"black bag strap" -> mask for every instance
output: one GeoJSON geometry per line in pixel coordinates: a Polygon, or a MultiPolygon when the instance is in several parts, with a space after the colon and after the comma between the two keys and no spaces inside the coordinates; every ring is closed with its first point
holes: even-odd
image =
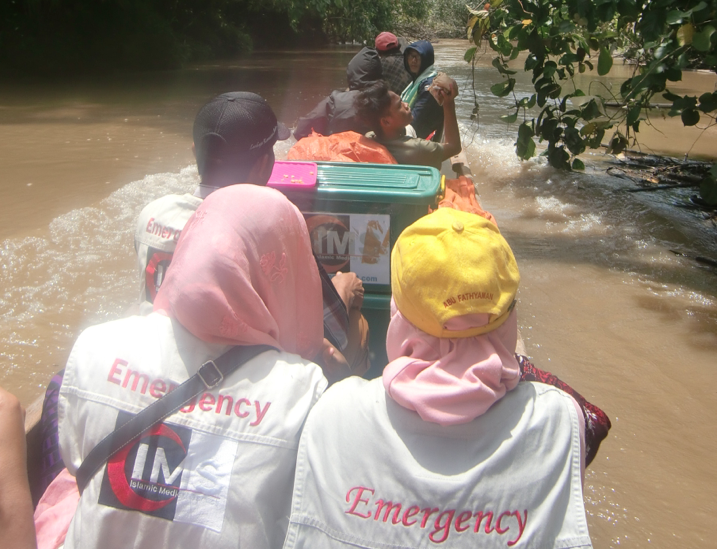
{"type": "Polygon", "coordinates": [[[94,476],[114,454],[130,443],[145,431],[157,424],[181,408],[189,401],[207,389],[213,389],[223,382],[224,378],[230,375],[242,365],[262,353],[276,348],[268,345],[254,345],[252,346],[235,346],[216,359],[208,361],[201,366],[198,372],[172,391],[166,394],[109,434],[90,451],[76,472],[76,481],[80,494],[94,476]]]}

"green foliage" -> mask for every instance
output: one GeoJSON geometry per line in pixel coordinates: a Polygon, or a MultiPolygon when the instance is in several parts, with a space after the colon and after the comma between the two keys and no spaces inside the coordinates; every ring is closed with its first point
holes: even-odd
{"type": "Polygon", "coordinates": [[[432,6],[429,16],[432,25],[436,27],[436,33],[439,38],[459,38],[465,35],[465,21],[468,14],[468,10],[465,0],[432,0],[432,6]]]}
{"type": "MultiPolygon", "coordinates": [[[[377,33],[386,30],[423,29],[430,13],[439,8],[445,13],[456,7],[456,0],[6,0],[0,3],[0,68],[29,72],[56,72],[125,69],[150,69],[175,67],[189,61],[230,56],[252,49],[252,36],[261,44],[274,46],[291,42],[290,37],[302,37],[301,43],[354,42],[372,43],[377,33]]],[[[462,18],[468,12],[463,4],[462,18]]]]}
{"type": "MultiPolygon", "coordinates": [[[[600,147],[608,131],[608,152],[616,154],[626,149],[639,131],[642,115],[654,99],[671,101],[670,116],[680,116],[684,125],[714,125],[717,112],[717,92],[704,94],[700,97],[680,96],[669,91],[669,84],[682,80],[682,70],[693,65],[717,71],[717,0],[591,0],[497,0],[485,11],[483,3],[471,10],[467,25],[469,40],[476,44],[485,39],[496,54],[493,64],[502,79],[491,87],[491,92],[500,97],[514,95],[515,111],[501,119],[510,124],[521,118],[515,152],[522,160],[535,156],[535,139],[548,145],[544,153],[552,166],[565,169],[584,169],[584,163],[575,157],[587,149],[600,147]],[[634,73],[622,83],[618,97],[589,96],[575,84],[574,74],[596,70],[599,77],[608,74],[613,64],[612,53],[618,48],[637,61],[634,73]],[[518,99],[513,92],[515,82],[508,62],[515,59],[521,54],[526,55],[522,70],[531,73],[535,93],[529,98],[518,99]],[[605,109],[606,98],[622,106],[609,116],[605,109]],[[537,115],[530,111],[536,104],[540,110],[537,115]]],[[[702,185],[710,200],[717,200],[716,177],[702,185]]],[[[466,52],[466,61],[474,63],[475,47],[466,52]]]]}
{"type": "Polygon", "coordinates": [[[22,72],[47,72],[54,73],[100,71],[119,69],[155,69],[176,67],[189,60],[231,55],[251,49],[251,40],[235,10],[238,4],[232,0],[106,0],[102,1],[80,0],[14,0],[0,8],[0,66],[22,72]]]}
{"type": "Polygon", "coordinates": [[[379,32],[396,30],[399,26],[414,26],[428,15],[432,2],[428,0],[314,0],[304,5],[316,11],[324,19],[324,30],[329,38],[335,42],[364,41],[371,45],[375,37],[379,32]]]}

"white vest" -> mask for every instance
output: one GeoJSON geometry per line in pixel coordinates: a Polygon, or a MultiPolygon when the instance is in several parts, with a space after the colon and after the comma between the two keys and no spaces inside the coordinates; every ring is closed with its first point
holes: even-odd
{"type": "Polygon", "coordinates": [[[468,424],[446,427],[424,421],[417,415],[386,397],[381,378],[368,382],[351,377],[330,388],[310,414],[300,444],[289,529],[284,547],[317,549],[343,547],[384,549],[441,547],[450,548],[591,548],[582,496],[578,417],[573,403],[567,394],[544,384],[524,382],[489,409],[487,413],[468,424]]]}
{"type": "MultiPolygon", "coordinates": [[[[320,368],[296,355],[270,351],[253,358],[224,380],[220,388],[205,392],[140,439],[127,446],[99,471],[85,489],[67,536],[65,548],[126,547],[155,549],[164,548],[281,548],[287,527],[296,457],[301,430],[309,411],[327,386],[320,368]]],[[[220,356],[227,347],[200,342],[176,322],[157,313],[144,317],[132,317],[89,328],[78,339],[69,358],[60,394],[59,417],[61,455],[73,475],[89,451],[117,426],[193,374],[204,361],[220,356]]]]}
{"type": "Polygon", "coordinates": [[[152,309],[152,303],[169,264],[182,231],[187,222],[196,209],[202,204],[202,199],[189,194],[182,195],[168,195],[160,198],[145,206],[139,216],[135,231],[135,248],[137,252],[138,267],[140,278],[140,295],[141,313],[148,314],[152,309]]]}

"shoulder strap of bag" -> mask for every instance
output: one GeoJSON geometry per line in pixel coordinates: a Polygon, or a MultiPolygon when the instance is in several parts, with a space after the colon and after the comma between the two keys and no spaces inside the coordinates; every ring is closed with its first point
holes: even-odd
{"type": "Polygon", "coordinates": [[[148,429],[161,422],[203,391],[217,387],[228,376],[245,363],[262,353],[276,348],[266,345],[255,345],[253,346],[235,346],[216,359],[208,361],[201,366],[198,372],[172,391],[166,394],[116,429],[95,446],[85,458],[76,473],[76,480],[80,494],[95,475],[113,455],[148,429]]]}

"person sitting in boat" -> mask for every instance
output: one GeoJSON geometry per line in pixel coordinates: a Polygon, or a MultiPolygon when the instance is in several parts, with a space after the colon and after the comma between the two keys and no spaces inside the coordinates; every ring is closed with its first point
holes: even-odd
{"type": "Polygon", "coordinates": [[[400,95],[412,81],[411,75],[406,69],[403,54],[398,38],[393,33],[387,32],[381,32],[375,39],[375,47],[379,54],[382,67],[383,80],[388,84],[390,90],[400,95]]]}
{"type": "Polygon", "coordinates": [[[354,131],[364,135],[368,130],[362,120],[357,117],[354,102],[356,95],[363,89],[382,78],[382,65],[377,51],[369,48],[364,48],[352,58],[348,65],[346,72],[348,89],[334,91],[324,99],[310,112],[298,120],[296,128],[293,133],[297,141],[310,135],[312,131],[325,136],[347,131],[354,131]]]}
{"type": "MultiPolygon", "coordinates": [[[[193,148],[201,181],[194,194],[168,195],[149,203],[139,215],[134,234],[140,282],[140,313],[146,314],[152,311],[154,298],[172,260],[172,255],[186,222],[206,197],[219,188],[241,183],[265,186],[271,174],[275,160],[273,146],[275,142],[289,138],[289,131],[276,117],[268,103],[259,95],[247,92],[230,92],[215,97],[202,107],[195,118],[193,129],[193,148]]],[[[360,312],[364,289],[361,281],[354,273],[346,272],[330,278],[319,264],[322,281],[324,304],[324,323],[327,348],[333,347],[331,358],[339,378],[349,371],[361,375],[368,369],[368,324],[360,312]]]]}
{"type": "Polygon", "coordinates": [[[434,79],[438,74],[434,64],[434,49],[430,42],[423,40],[419,40],[406,47],[404,51],[404,62],[406,70],[410,73],[412,80],[411,84],[404,89],[401,95],[401,100],[407,103],[411,110],[413,117],[412,125],[418,138],[429,138],[433,134],[438,135],[444,125],[444,115],[445,111],[432,93],[430,89],[434,79]]]}
{"type": "Polygon", "coordinates": [[[193,129],[193,148],[201,181],[194,194],[168,195],[151,202],[141,211],[136,225],[134,238],[140,276],[140,313],[151,312],[154,298],[165,274],[178,240],[187,221],[205,197],[218,188],[239,183],[266,185],[274,165],[273,145],[278,140],[286,140],[290,135],[288,129],[277,120],[271,108],[265,100],[256,94],[245,92],[232,92],[217,96],[202,107],[195,118],[193,129]]]}
{"type": "Polygon", "coordinates": [[[372,130],[365,135],[375,140],[386,147],[399,164],[426,165],[440,169],[443,161],[459,153],[462,147],[455,109],[455,98],[458,93],[457,86],[454,80],[444,76],[436,84],[441,84],[437,92],[443,103],[444,143],[438,143],[407,134],[407,130],[414,120],[410,107],[382,81],[376,83],[362,91],[356,98],[356,108],[359,114],[372,130]]]}
{"type": "Polygon", "coordinates": [[[0,387],[0,530],[4,547],[16,549],[34,549],[36,545],[33,517],[33,504],[28,479],[25,430],[24,429],[24,412],[17,397],[0,387]]]}
{"type": "Polygon", "coordinates": [[[289,529],[284,549],[331,547],[334,540],[353,547],[429,547],[494,547],[591,548],[582,495],[583,417],[576,400],[555,387],[533,382],[519,382],[521,373],[515,354],[518,335],[515,301],[520,275],[512,251],[494,224],[480,216],[444,207],[416,221],[399,236],[392,251],[391,268],[392,304],[386,343],[389,361],[380,378],[369,381],[351,378],[334,385],[312,409],[301,437],[289,529]]]}
{"type": "Polygon", "coordinates": [[[204,362],[217,359],[233,346],[268,345],[274,348],[260,353],[223,378],[216,387],[205,389],[180,409],[117,452],[87,483],[66,537],[65,549],[102,547],[171,548],[280,548],[286,531],[299,436],[307,415],[328,384],[316,361],[323,347],[321,283],[305,221],[298,209],[277,190],[251,185],[233,185],[218,190],[207,197],[190,219],[179,240],[172,266],[158,293],[152,315],[128,317],[88,328],[80,335],[69,356],[59,399],[60,452],[71,474],[75,474],[88,453],[108,434],[195,374],[204,362]]]}

